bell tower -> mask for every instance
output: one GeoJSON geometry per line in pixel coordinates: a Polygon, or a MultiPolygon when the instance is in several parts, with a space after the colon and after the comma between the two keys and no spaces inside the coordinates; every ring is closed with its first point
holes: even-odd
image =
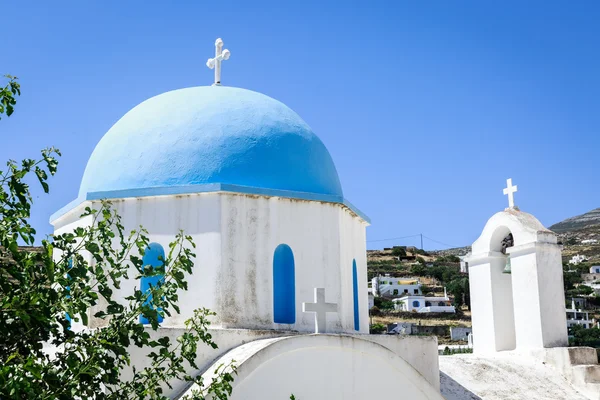
{"type": "Polygon", "coordinates": [[[568,346],[561,252],[561,248],[554,233],[543,226],[533,215],[522,212],[515,206],[512,195],[517,189],[509,179],[505,194],[509,194],[509,207],[491,217],[480,236],[473,244],[471,253],[468,257],[472,311],[474,350],[477,354],[511,350],[535,349],[568,346]]]}

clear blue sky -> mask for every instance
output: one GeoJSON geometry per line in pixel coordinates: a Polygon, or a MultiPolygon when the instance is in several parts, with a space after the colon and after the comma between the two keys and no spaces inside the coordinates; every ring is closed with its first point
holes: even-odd
{"type": "MultiPolygon", "coordinates": [[[[467,245],[476,239],[488,217],[508,205],[502,190],[508,176],[520,187],[515,202],[547,225],[600,206],[599,168],[600,128],[600,3],[593,1],[563,2],[533,1],[402,1],[353,3],[316,1],[89,1],[32,1],[4,2],[1,6],[3,36],[0,57],[0,72],[19,76],[23,93],[14,116],[0,120],[0,160],[37,156],[39,149],[53,144],[63,151],[58,175],[52,179],[50,195],[37,194],[33,222],[41,234],[50,234],[49,215],[75,198],[88,157],[103,134],[132,107],[150,97],[172,89],[212,83],[212,73],[204,64],[214,51],[214,39],[222,37],[233,55],[223,66],[223,84],[256,90],[282,101],[301,115],[326,144],[336,163],[346,197],[372,218],[368,241],[422,233],[447,245],[467,245]]],[[[398,244],[418,244],[417,238],[368,243],[369,249],[398,244]]],[[[439,244],[425,239],[425,248],[444,248],[439,244]]]]}

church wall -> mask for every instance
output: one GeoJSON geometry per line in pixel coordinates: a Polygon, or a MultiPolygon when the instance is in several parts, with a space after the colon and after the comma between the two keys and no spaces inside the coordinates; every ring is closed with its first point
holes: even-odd
{"type": "MultiPolygon", "coordinates": [[[[121,216],[126,231],[136,229],[141,225],[147,230],[150,241],[158,243],[168,252],[169,244],[180,230],[191,236],[197,246],[194,273],[188,277],[189,290],[180,292],[181,314],[165,318],[162,325],[166,327],[179,327],[199,307],[206,307],[216,312],[215,326],[234,328],[295,330],[308,333],[314,330],[314,313],[302,313],[302,302],[314,302],[314,287],[326,287],[326,301],[338,303],[340,312],[327,314],[327,332],[357,332],[354,328],[354,314],[352,261],[356,259],[359,296],[359,332],[368,333],[368,302],[366,273],[365,222],[340,204],[230,193],[205,193],[191,195],[161,196],[113,200],[113,207],[121,216]],[[273,320],[273,256],[275,248],[282,243],[290,246],[295,260],[296,320],[294,324],[276,324],[273,320]]],[[[87,222],[74,218],[82,210],[74,210],[57,221],[57,232],[67,231],[87,222]]],[[[141,286],[139,280],[129,279],[114,291],[115,298],[124,298],[141,286]]],[[[99,202],[90,202],[94,207],[99,207],[99,202]]],[[[137,275],[132,267],[131,277],[137,275]]],[[[102,321],[91,321],[94,326],[102,321]]],[[[96,312],[100,305],[90,311],[96,312]]]]}
{"type": "MultiPolygon", "coordinates": [[[[281,329],[308,332],[314,331],[314,313],[302,313],[302,302],[314,302],[314,287],[326,288],[326,301],[338,303],[340,312],[327,314],[327,330],[333,332],[354,332],[354,317],[352,283],[352,257],[356,258],[358,264],[366,265],[366,257],[364,237],[364,225],[338,204],[269,197],[233,194],[222,194],[222,239],[223,265],[219,275],[217,302],[218,323],[223,327],[258,329],[281,329]],[[295,261],[296,295],[296,322],[292,324],[277,324],[273,322],[273,252],[279,244],[286,244],[292,249],[295,261]],[[340,254],[345,254],[343,261],[340,254]]],[[[363,308],[367,308],[366,271],[358,280],[363,284],[364,300],[363,308]]]]}
{"type": "Polygon", "coordinates": [[[354,328],[354,306],[353,302],[354,298],[352,267],[353,260],[356,260],[358,284],[359,330],[360,333],[369,333],[368,296],[368,289],[366,261],[366,224],[362,222],[355,216],[346,209],[339,208],[340,220],[340,241],[341,249],[339,262],[341,290],[345,298],[353,301],[347,301],[339,302],[338,306],[341,311],[342,324],[346,332],[357,332],[354,328]]]}
{"type": "MultiPolygon", "coordinates": [[[[179,304],[181,309],[181,315],[166,316],[162,326],[183,326],[185,320],[193,315],[193,310],[202,306],[214,309],[214,284],[220,263],[220,203],[217,194],[205,194],[173,196],[162,196],[113,200],[111,204],[121,217],[126,232],[136,229],[141,225],[147,230],[150,241],[160,244],[168,255],[169,243],[173,241],[180,229],[191,236],[196,245],[194,273],[186,278],[188,282],[189,290],[180,292],[179,304]]],[[[78,226],[89,225],[92,221],[90,217],[81,220],[76,218],[83,210],[75,209],[56,222],[57,233],[71,231],[78,226]]],[[[129,275],[130,279],[122,282],[120,289],[114,289],[114,299],[123,299],[133,293],[135,287],[140,288],[140,281],[132,278],[137,275],[137,271],[132,267],[129,275]]],[[[91,328],[101,325],[102,321],[90,318],[91,328]]],[[[105,305],[101,303],[90,311],[91,316],[105,305]]],[[[88,202],[93,207],[100,208],[99,202],[88,202]]],[[[115,239],[115,246],[119,245],[115,239]]]]}
{"type": "Polygon", "coordinates": [[[401,357],[420,373],[433,387],[439,390],[440,386],[438,347],[437,336],[386,335],[368,334],[370,335],[360,335],[359,338],[373,342],[382,345],[401,357]]]}
{"type": "MultiPolygon", "coordinates": [[[[235,360],[238,368],[234,381],[231,399],[258,399],[273,400],[287,398],[293,393],[297,399],[327,399],[352,400],[389,397],[390,393],[396,391],[406,398],[423,400],[428,399],[443,400],[437,387],[433,386],[404,360],[388,349],[359,336],[333,335],[302,335],[282,338],[260,340],[245,344],[229,352],[214,362],[207,372],[203,374],[204,381],[210,381],[213,377],[217,366],[235,360]],[[393,382],[393,388],[380,382],[393,382]]],[[[192,389],[188,389],[184,394],[189,394],[192,389]]]]}
{"type": "MultiPolygon", "coordinates": [[[[367,335],[357,334],[353,335],[356,339],[370,341],[386,348],[404,360],[413,368],[432,386],[439,391],[439,376],[437,338],[429,336],[381,335],[367,335]]],[[[208,331],[219,348],[213,349],[207,346],[199,346],[196,362],[199,368],[195,369],[189,368],[186,372],[194,376],[204,371],[218,358],[233,349],[244,344],[262,339],[292,336],[300,335],[298,333],[272,330],[219,329],[212,329],[208,331]]],[[[138,369],[148,366],[146,355],[151,349],[141,349],[132,345],[129,349],[133,363],[138,369]]],[[[167,328],[158,332],[150,331],[151,337],[168,336],[172,343],[176,343],[177,337],[183,334],[185,330],[178,328],[167,328]]],[[[166,397],[173,398],[189,386],[186,382],[176,381],[170,382],[173,388],[164,387],[166,397]]],[[[127,369],[122,372],[123,379],[129,379],[131,375],[131,369],[127,369]]],[[[241,360],[236,360],[238,365],[241,360]]]]}
{"type": "MultiPolygon", "coordinates": [[[[181,314],[165,318],[162,326],[183,326],[184,322],[193,315],[193,310],[200,307],[214,308],[214,283],[220,263],[220,244],[219,223],[220,203],[217,194],[200,194],[194,195],[147,197],[139,199],[128,199],[112,203],[122,217],[122,221],[127,230],[134,229],[140,225],[147,229],[150,241],[159,243],[163,246],[168,256],[169,243],[173,241],[180,230],[191,236],[196,246],[193,274],[186,277],[188,284],[188,290],[180,292],[179,303],[181,314]]],[[[131,279],[124,284],[119,292],[123,296],[129,295],[133,290],[135,286],[139,287],[139,281],[131,279]]]]}

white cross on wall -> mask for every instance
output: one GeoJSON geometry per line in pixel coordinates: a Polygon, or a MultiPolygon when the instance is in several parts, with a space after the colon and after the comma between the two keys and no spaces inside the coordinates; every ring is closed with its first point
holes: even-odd
{"type": "Polygon", "coordinates": [[[338,308],[336,303],[325,303],[325,288],[314,288],[314,303],[302,302],[302,308],[303,312],[310,312],[315,313],[315,333],[325,333],[326,329],[326,313],[330,313],[337,312],[338,308]]]}
{"type": "Polygon", "coordinates": [[[512,179],[510,178],[508,179],[507,180],[507,188],[503,189],[503,191],[504,195],[508,195],[509,207],[510,208],[515,208],[514,201],[514,193],[518,191],[518,187],[516,185],[512,187],[512,179]]]}
{"type": "Polygon", "coordinates": [[[213,85],[218,86],[220,85],[221,75],[221,66],[222,60],[226,60],[230,58],[230,51],[226,49],[223,51],[223,40],[220,38],[218,38],[215,43],[215,58],[209,58],[206,64],[209,68],[215,70],[215,81],[213,85]]]}

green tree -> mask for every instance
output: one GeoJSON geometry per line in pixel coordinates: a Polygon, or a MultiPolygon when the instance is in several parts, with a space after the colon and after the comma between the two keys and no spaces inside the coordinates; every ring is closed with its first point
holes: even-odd
{"type": "Polygon", "coordinates": [[[394,246],[392,249],[392,254],[397,257],[405,257],[406,255],[406,248],[401,246],[394,246]]]}
{"type": "Polygon", "coordinates": [[[415,265],[411,265],[410,270],[411,274],[413,274],[417,276],[426,276],[427,274],[427,267],[426,267],[422,264],[413,264],[415,265]]]}
{"type": "Polygon", "coordinates": [[[14,107],[16,103],[16,97],[20,95],[20,85],[17,81],[17,78],[10,75],[3,76],[8,79],[8,83],[2,88],[0,88],[0,118],[1,120],[2,114],[6,114],[6,116],[11,116],[14,111],[14,107]]]}
{"type": "Polygon", "coordinates": [[[570,339],[571,344],[575,346],[586,346],[600,348],[600,329],[596,328],[589,328],[587,329],[580,325],[575,325],[569,328],[570,335],[572,335],[572,339],[570,339]]]}
{"type": "Polygon", "coordinates": [[[466,305],[470,308],[470,297],[469,280],[468,276],[461,276],[454,279],[447,284],[447,290],[450,294],[454,296],[454,306],[457,308],[463,307],[461,306],[466,305]]]}
{"type": "Polygon", "coordinates": [[[394,304],[393,302],[382,297],[375,297],[374,300],[374,306],[379,310],[393,310],[394,308],[394,304]]]}
{"type": "MultiPolygon", "coordinates": [[[[192,273],[195,246],[190,237],[180,233],[175,237],[161,267],[142,266],[142,258],[149,241],[146,231],[142,228],[126,233],[120,218],[105,201],[98,210],[87,208],[83,214],[93,221],[89,227],[82,227],[41,242],[41,249],[34,251],[35,231],[29,222],[32,202],[29,184],[32,178],[40,183],[45,193],[49,191],[48,176],[56,174],[58,149],[43,150],[41,160],[26,159],[19,163],[8,161],[6,170],[0,172],[0,399],[165,399],[162,386],[170,381],[181,380],[202,385],[201,377],[190,376],[185,372],[189,365],[196,369],[195,359],[203,344],[213,349],[217,347],[208,330],[210,317],[215,314],[206,309],[197,309],[187,323],[183,334],[174,341],[158,332],[158,316],[178,313],[178,292],[188,289],[184,274],[192,273]],[[119,288],[124,279],[158,275],[164,275],[164,279],[145,293],[136,288],[123,304],[113,298],[113,288],[119,288]],[[134,346],[147,350],[147,367],[133,369],[130,378],[122,379],[122,373],[132,362],[128,349],[134,346]],[[80,330],[70,329],[71,322],[80,322],[88,326],[90,316],[100,323],[101,328],[80,330]],[[145,327],[137,321],[140,315],[146,316],[151,323],[145,327]],[[102,310],[90,315],[90,307],[105,304],[102,310]],[[49,355],[45,348],[53,348],[55,354],[49,355]],[[133,269],[136,276],[128,276],[133,269]]],[[[231,392],[235,365],[224,366],[217,380],[195,395],[195,399],[203,399],[210,393],[218,399],[226,399],[231,392]]],[[[9,95],[3,90],[1,112],[8,116],[13,112],[14,100],[4,100],[20,91],[12,84],[9,95]]]]}

